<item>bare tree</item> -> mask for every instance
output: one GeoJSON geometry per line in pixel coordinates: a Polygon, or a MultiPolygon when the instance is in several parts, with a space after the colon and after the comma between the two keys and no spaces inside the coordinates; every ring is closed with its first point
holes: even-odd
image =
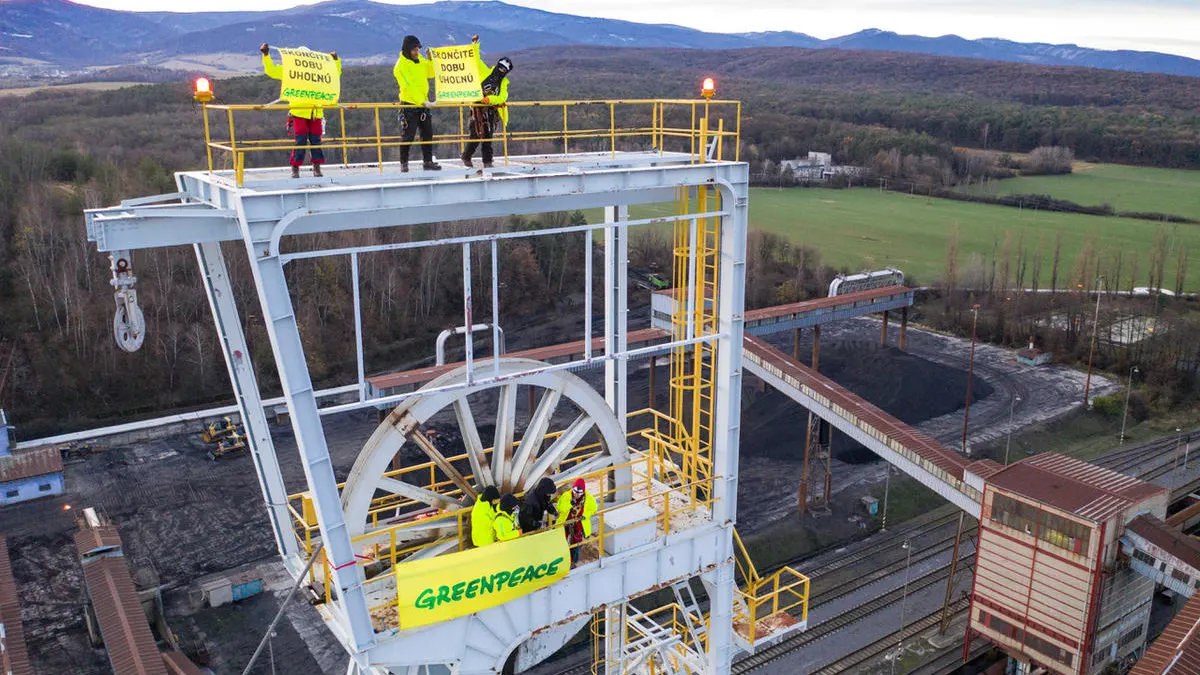
{"type": "Polygon", "coordinates": [[[1061,256],[1061,251],[1062,235],[1061,230],[1056,232],[1052,264],[1051,285],[1051,293],[1056,293],[1057,289],[1058,273],[1061,256]]]}

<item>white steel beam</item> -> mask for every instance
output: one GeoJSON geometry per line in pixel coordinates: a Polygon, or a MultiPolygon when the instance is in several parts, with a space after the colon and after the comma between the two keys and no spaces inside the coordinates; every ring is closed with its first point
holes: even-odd
{"type": "Polygon", "coordinates": [[[742,165],[743,175],[737,183],[718,185],[717,194],[731,215],[721,219],[717,308],[718,330],[725,338],[717,342],[715,372],[715,413],[713,417],[713,440],[714,450],[713,521],[722,528],[718,543],[718,566],[713,575],[716,582],[711,590],[708,650],[706,655],[708,672],[714,675],[730,673],[733,655],[733,604],[735,588],[733,534],[736,512],[741,400],[742,344],[744,314],[745,260],[748,216],[748,167],[742,165]]]}
{"type": "MultiPolygon", "coordinates": [[[[622,434],[626,433],[628,398],[627,321],[628,317],[628,247],[629,229],[621,224],[628,219],[628,207],[623,205],[605,207],[605,237],[604,241],[605,317],[604,331],[606,355],[615,357],[605,362],[606,399],[621,427],[622,434]]],[[[612,495],[617,503],[632,500],[632,468],[621,467],[614,470],[612,475],[617,489],[612,495]]]]}
{"type": "Polygon", "coordinates": [[[222,352],[224,356],[240,416],[245,429],[247,442],[263,495],[276,544],[284,561],[295,574],[304,566],[298,555],[298,542],[293,533],[287,505],[287,494],[265,413],[258,384],[240,320],[227,269],[219,243],[210,242],[194,246],[222,352]]]}
{"type": "Polygon", "coordinates": [[[347,621],[345,628],[353,650],[360,653],[369,649],[375,642],[374,631],[362,585],[363,581],[344,516],[337,483],[328,449],[300,334],[281,259],[266,253],[266,242],[253,240],[248,226],[243,218],[243,235],[280,378],[290,413],[290,418],[332,573],[342,611],[347,621]]]}

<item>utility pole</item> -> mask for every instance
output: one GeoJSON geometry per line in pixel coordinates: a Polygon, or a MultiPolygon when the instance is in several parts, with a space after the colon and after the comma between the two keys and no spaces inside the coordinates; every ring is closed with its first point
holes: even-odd
{"type": "Polygon", "coordinates": [[[1131,368],[1128,380],[1127,388],[1127,392],[1124,409],[1119,445],[1123,445],[1125,440],[1126,423],[1131,390],[1132,388],[1132,378],[1135,373],[1140,372],[1137,365],[1136,365],[1131,368]]]}
{"type": "Polygon", "coordinates": [[[1007,466],[1009,462],[1009,452],[1010,450],[1015,408],[1015,402],[1022,400],[1019,396],[1015,396],[1010,403],[1010,422],[1008,430],[1005,453],[1004,465],[1007,466]]]}
{"type": "Polygon", "coordinates": [[[896,663],[900,658],[902,653],[905,624],[904,619],[905,609],[909,579],[909,568],[911,561],[912,546],[910,541],[906,540],[902,547],[907,550],[905,573],[900,616],[900,623],[897,652],[891,663],[891,675],[895,675],[895,669],[896,663]]]}
{"type": "Polygon", "coordinates": [[[977,334],[977,324],[979,304],[975,304],[972,308],[973,317],[972,338],[969,362],[968,376],[966,386],[966,397],[963,428],[962,435],[962,445],[961,450],[964,455],[968,455],[967,444],[969,413],[971,401],[971,394],[973,374],[973,362],[974,358],[977,334]]]}
{"type": "Polygon", "coordinates": [[[1096,292],[1096,303],[1088,365],[1088,370],[1085,382],[1084,402],[1086,407],[1090,407],[1090,382],[1093,370],[1093,359],[1096,345],[1101,294],[1103,286],[1104,277],[1099,277],[1096,292]]]}

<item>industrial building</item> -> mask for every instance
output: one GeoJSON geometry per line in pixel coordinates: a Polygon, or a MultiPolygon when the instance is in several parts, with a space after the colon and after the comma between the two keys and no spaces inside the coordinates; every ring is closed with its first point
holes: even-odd
{"type": "Polygon", "coordinates": [[[0,408],[0,506],[62,494],[65,488],[62,460],[59,449],[54,446],[46,446],[18,451],[14,451],[11,435],[12,427],[8,425],[5,411],[0,408]]]}

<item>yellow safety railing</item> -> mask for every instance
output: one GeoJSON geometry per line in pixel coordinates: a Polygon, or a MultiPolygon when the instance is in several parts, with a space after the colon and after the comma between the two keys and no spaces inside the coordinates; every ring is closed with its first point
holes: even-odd
{"type": "MultiPolygon", "coordinates": [[[[768,576],[745,584],[736,589],[734,608],[734,629],[753,647],[760,636],[759,625],[783,613],[801,622],[806,622],[810,593],[810,581],[808,577],[786,566],[768,576]]],[[[782,626],[769,626],[766,632],[772,632],[782,626]]]]}
{"type": "MultiPolygon", "coordinates": [[[[624,99],[610,100],[508,101],[509,127],[495,130],[496,159],[506,164],[516,155],[568,154],[574,152],[610,152],[648,150],[688,154],[694,162],[704,161],[708,142],[715,139],[720,150],[727,141],[733,144],[735,162],[740,156],[741,101],[689,99],[624,99]]],[[[321,148],[328,153],[340,154],[340,164],[372,164],[384,171],[386,149],[417,145],[455,145],[460,154],[470,139],[470,115],[465,114],[474,104],[438,104],[431,109],[437,127],[450,123],[454,131],[435,135],[433,139],[403,143],[398,121],[399,111],[418,107],[399,103],[363,103],[345,103],[324,109],[326,129],[321,148]]],[[[278,166],[278,160],[247,161],[249,156],[292,151],[295,142],[270,131],[279,118],[270,123],[261,113],[287,114],[287,104],[206,104],[202,106],[208,171],[233,170],[237,184],[244,185],[246,166],[278,166]],[[258,113],[251,124],[244,121],[248,113],[258,113]]]]}
{"type": "MultiPolygon", "coordinates": [[[[670,603],[641,614],[680,639],[677,643],[665,647],[659,655],[663,660],[672,662],[665,670],[656,659],[647,659],[639,671],[651,675],[684,672],[689,670],[684,666],[686,650],[698,655],[704,654],[707,649],[706,630],[700,638],[700,644],[695,644],[688,626],[687,610],[676,603],[670,603]]],[[[595,614],[590,625],[593,647],[591,674],[619,673],[621,664],[610,662],[605,653],[605,645],[608,633],[604,612],[595,614]]],[[[638,622],[624,622],[622,628],[625,632],[625,645],[642,641],[649,637],[638,622]]],[[[693,625],[704,625],[707,618],[693,614],[689,617],[693,625]]]]}

